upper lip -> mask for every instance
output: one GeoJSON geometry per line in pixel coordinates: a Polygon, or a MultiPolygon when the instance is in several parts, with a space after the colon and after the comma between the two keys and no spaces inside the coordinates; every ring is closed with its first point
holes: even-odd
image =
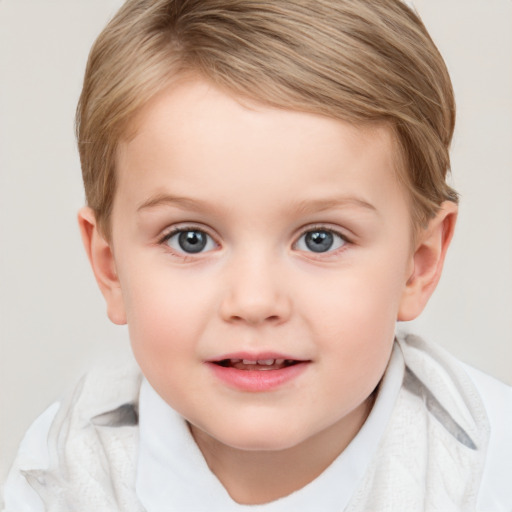
{"type": "Polygon", "coordinates": [[[268,360],[286,360],[291,361],[306,362],[310,359],[299,358],[286,354],[268,351],[260,352],[255,352],[239,351],[241,352],[230,353],[209,359],[207,362],[211,362],[213,363],[228,360],[245,360],[249,361],[268,360]]]}

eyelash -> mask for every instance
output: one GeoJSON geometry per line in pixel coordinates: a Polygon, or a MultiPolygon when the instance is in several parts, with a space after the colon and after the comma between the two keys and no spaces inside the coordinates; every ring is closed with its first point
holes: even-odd
{"type": "MultiPolygon", "coordinates": [[[[353,243],[347,236],[332,228],[322,225],[315,225],[302,230],[296,241],[292,245],[293,248],[297,247],[302,238],[309,233],[320,232],[329,233],[340,239],[343,243],[340,247],[322,252],[317,252],[312,250],[308,251],[304,250],[303,252],[311,254],[317,257],[326,257],[334,255],[346,249],[346,246],[353,243]]],[[[219,244],[215,241],[214,237],[209,234],[206,230],[200,227],[191,225],[192,226],[184,226],[176,227],[161,237],[158,241],[158,245],[166,245],[169,240],[174,236],[181,233],[192,232],[201,233],[205,235],[218,247],[219,244]]],[[[177,256],[186,260],[192,259],[199,255],[203,254],[202,249],[196,253],[192,252],[178,251],[167,245],[168,248],[177,256]]]]}

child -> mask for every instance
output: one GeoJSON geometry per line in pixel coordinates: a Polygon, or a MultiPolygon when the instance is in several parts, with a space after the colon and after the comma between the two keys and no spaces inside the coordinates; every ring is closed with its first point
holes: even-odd
{"type": "Polygon", "coordinates": [[[88,206],[78,214],[84,244],[112,322],[128,325],[136,364],[91,371],[68,400],[53,406],[38,419],[25,439],[5,489],[6,510],[237,511],[323,511],[510,510],[512,390],[458,362],[439,349],[413,336],[395,337],[395,322],[414,319],[423,309],[438,282],[457,216],[457,194],[445,183],[455,113],[451,86],[444,63],[417,16],[399,0],[258,1],[238,0],[129,0],[100,36],[91,53],[78,112],[78,139],[88,206]]]}

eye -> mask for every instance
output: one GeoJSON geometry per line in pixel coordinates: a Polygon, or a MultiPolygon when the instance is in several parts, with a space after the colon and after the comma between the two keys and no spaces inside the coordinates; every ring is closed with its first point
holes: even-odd
{"type": "Polygon", "coordinates": [[[205,232],[197,229],[181,229],[173,231],[162,241],[178,253],[194,254],[209,251],[215,248],[216,245],[212,238],[205,232]]]}
{"type": "Polygon", "coordinates": [[[303,251],[308,251],[318,253],[323,253],[341,248],[347,243],[347,240],[341,235],[331,230],[325,229],[314,229],[306,232],[300,237],[296,244],[296,249],[303,251]]]}

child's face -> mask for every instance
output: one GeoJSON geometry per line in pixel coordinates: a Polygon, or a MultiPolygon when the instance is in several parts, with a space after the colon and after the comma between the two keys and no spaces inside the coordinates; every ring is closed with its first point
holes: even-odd
{"type": "Polygon", "coordinates": [[[148,380],[161,396],[192,424],[192,429],[225,445],[252,450],[274,450],[288,448],[337,428],[357,430],[367,417],[369,397],[384,373],[393,343],[395,325],[412,268],[411,225],[407,198],[396,178],[393,141],[387,127],[360,128],[315,115],[268,108],[257,104],[242,104],[201,81],[176,86],[151,102],[138,119],[136,136],[120,146],[118,157],[118,182],[112,216],[112,243],[116,272],[120,285],[120,300],[111,299],[110,315],[120,322],[126,318],[135,355],[148,380]]]}

